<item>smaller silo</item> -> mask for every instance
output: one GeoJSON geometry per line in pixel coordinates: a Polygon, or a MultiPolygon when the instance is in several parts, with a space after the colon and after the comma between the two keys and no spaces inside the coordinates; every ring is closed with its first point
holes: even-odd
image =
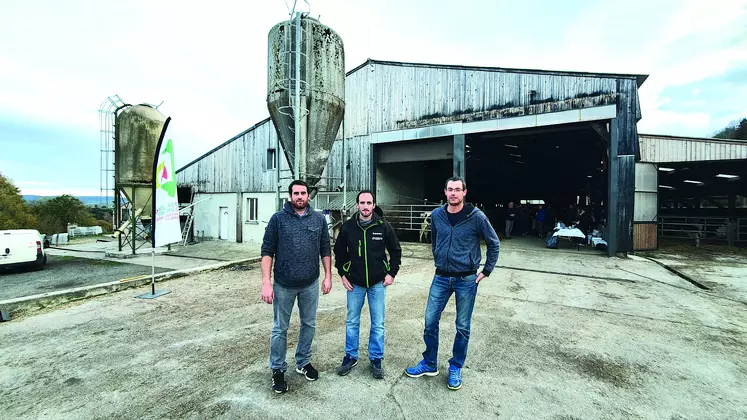
{"type": "Polygon", "coordinates": [[[115,126],[115,178],[116,188],[122,191],[129,202],[134,204],[133,211],[142,208],[141,217],[149,218],[152,214],[152,205],[151,201],[153,176],[153,167],[157,144],[167,117],[150,105],[141,104],[126,108],[117,115],[115,126]]]}

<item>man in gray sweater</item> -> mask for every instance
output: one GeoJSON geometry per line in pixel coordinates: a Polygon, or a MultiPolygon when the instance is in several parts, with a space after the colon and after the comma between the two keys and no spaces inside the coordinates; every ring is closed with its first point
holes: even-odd
{"type": "Polygon", "coordinates": [[[325,274],[321,289],[325,295],[331,290],[331,246],[326,221],[323,215],[317,212],[308,204],[309,192],[307,184],[297,179],[289,185],[289,201],[282,210],[276,213],[271,217],[265,232],[261,249],[262,293],[262,301],[273,305],[274,321],[271,337],[270,366],[272,370],[273,390],[277,393],[285,393],[288,389],[285,375],[286,369],[287,331],[293,307],[297,297],[300,320],[300,333],[295,356],[296,372],[305,376],[308,381],[315,381],[318,377],[318,372],[310,363],[312,342],[314,337],[319,293],[319,262],[320,256],[324,266],[325,274]],[[275,281],[271,283],[271,272],[274,257],[275,261],[273,273],[275,281]]]}

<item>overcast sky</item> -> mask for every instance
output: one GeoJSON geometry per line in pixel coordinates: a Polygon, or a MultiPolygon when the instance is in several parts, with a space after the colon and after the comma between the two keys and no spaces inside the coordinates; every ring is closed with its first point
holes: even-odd
{"type": "MultiPolygon", "coordinates": [[[[266,105],[267,31],[289,15],[284,0],[187,2],[177,1],[24,0],[4,2],[0,9],[0,171],[11,178],[24,194],[55,195],[59,194],[100,195],[99,107],[109,96],[117,94],[127,103],[162,103],[160,111],[171,117],[170,134],[174,140],[178,168],[268,116],[266,105]]],[[[370,58],[384,60],[537,69],[650,74],[640,91],[642,115],[638,132],[708,137],[731,121],[747,115],[747,0],[608,0],[525,1],[317,0],[311,2],[310,13],[338,32],[344,41],[348,71],[370,58]]]]}

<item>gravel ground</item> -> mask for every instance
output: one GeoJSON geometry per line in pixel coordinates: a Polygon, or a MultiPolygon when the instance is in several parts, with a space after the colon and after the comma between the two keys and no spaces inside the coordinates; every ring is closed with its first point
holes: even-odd
{"type": "MultiPolygon", "coordinates": [[[[11,272],[0,271],[0,301],[78,287],[103,283],[144,275],[148,275],[152,272],[150,267],[134,265],[104,260],[89,259],[67,256],[48,255],[47,266],[41,271],[33,271],[25,269],[18,269],[11,272]]],[[[156,267],[156,273],[170,270],[156,267]]]]}
{"type": "MultiPolygon", "coordinates": [[[[431,378],[408,379],[401,371],[421,358],[424,307],[433,270],[426,246],[407,246],[402,270],[386,295],[385,380],[372,380],[366,359],[369,322],[366,307],[361,318],[361,363],[345,378],[333,374],[342,357],[345,333],[345,293],[336,276],[331,294],[321,296],[312,361],[322,376],[311,383],[289,370],[290,392],[280,396],[271,392],[268,362],[272,307],[260,301],[261,276],[257,265],[178,278],[167,283],[171,293],[153,301],[134,299],[137,290],[97,297],[0,325],[0,417],[19,419],[53,418],[74,419],[210,419],[438,419],[467,418],[576,420],[585,419],[732,419],[747,418],[747,312],[742,304],[696,290],[655,263],[540,250],[517,250],[505,245],[500,257],[502,266],[479,286],[463,388],[456,392],[446,389],[446,370],[454,334],[455,307],[452,299],[442,316],[439,355],[441,375],[431,378]]],[[[298,311],[294,311],[288,335],[288,360],[291,365],[298,332],[298,311]]]]}

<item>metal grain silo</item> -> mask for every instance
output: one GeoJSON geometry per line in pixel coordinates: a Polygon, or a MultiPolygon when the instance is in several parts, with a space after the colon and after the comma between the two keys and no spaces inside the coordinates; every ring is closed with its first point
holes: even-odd
{"type": "Polygon", "coordinates": [[[128,201],[133,204],[133,211],[142,208],[141,217],[150,217],[152,213],[152,205],[151,200],[153,176],[153,165],[157,144],[166,120],[165,116],[152,106],[140,104],[126,108],[117,115],[115,126],[115,186],[124,193],[128,201]]]}
{"type": "Polygon", "coordinates": [[[279,23],[270,30],[268,40],[268,84],[267,105],[287,159],[296,178],[306,180],[312,187],[319,182],[327,162],[332,145],[340,127],[344,112],[345,63],[343,42],[338,34],[315,19],[303,16],[293,20],[279,23]],[[296,156],[294,109],[296,94],[300,104],[298,127],[300,136],[298,156],[296,156]],[[296,45],[300,46],[299,66],[296,65],[296,45]],[[302,29],[298,35],[296,30],[297,23],[302,29]],[[295,170],[297,157],[299,169],[295,170]]]}

